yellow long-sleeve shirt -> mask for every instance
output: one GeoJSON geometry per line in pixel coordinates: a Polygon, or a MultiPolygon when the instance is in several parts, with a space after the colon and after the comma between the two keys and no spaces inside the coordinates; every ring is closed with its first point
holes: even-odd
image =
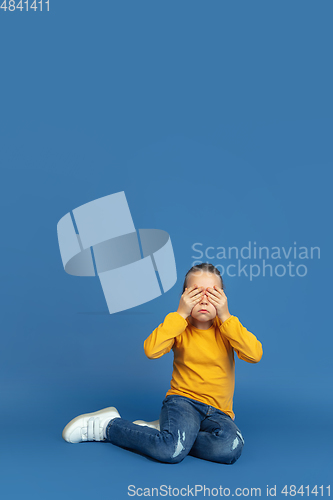
{"type": "Polygon", "coordinates": [[[159,325],[144,342],[144,351],[148,358],[153,359],[158,358],[167,353],[172,349],[174,353],[173,371],[170,390],[165,395],[178,394],[196,400],[219,409],[226,413],[233,419],[235,415],[232,409],[235,383],[235,371],[234,350],[240,359],[253,363],[259,362],[263,354],[262,345],[253,334],[244,327],[236,316],[230,316],[224,323],[216,316],[211,327],[206,330],[195,328],[188,319],[184,319],[178,312],[171,312],[165,318],[164,322],[159,325]]]}

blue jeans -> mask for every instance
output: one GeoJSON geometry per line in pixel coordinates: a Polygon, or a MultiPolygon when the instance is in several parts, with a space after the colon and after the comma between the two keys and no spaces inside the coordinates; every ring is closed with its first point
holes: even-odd
{"type": "Polygon", "coordinates": [[[140,426],[122,418],[116,418],[110,421],[106,430],[106,440],[118,446],[139,452],[161,462],[170,463],[177,463],[183,460],[188,454],[202,459],[225,464],[233,464],[240,456],[243,448],[244,440],[240,431],[233,421],[230,416],[212,406],[178,395],[168,395],[163,401],[160,416],[160,431],[146,426],[140,426]]]}

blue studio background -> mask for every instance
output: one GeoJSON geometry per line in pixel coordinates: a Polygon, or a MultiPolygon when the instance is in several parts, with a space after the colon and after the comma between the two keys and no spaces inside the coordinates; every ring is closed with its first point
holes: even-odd
{"type": "MultiPolygon", "coordinates": [[[[146,0],[101,2],[50,0],[50,11],[18,10],[0,9],[1,79],[0,135],[1,195],[1,437],[1,496],[7,499],[128,498],[127,486],[144,487],[203,485],[212,488],[243,488],[260,487],[265,497],[267,487],[277,486],[277,498],[285,485],[323,486],[326,497],[332,469],[332,328],[331,324],[332,244],[332,4],[328,1],[204,1],[188,0],[161,2],[146,0]],[[307,266],[306,276],[224,277],[230,311],[263,343],[264,356],[258,365],[236,359],[235,421],[246,438],[242,457],[230,467],[188,456],[178,465],[163,464],[107,443],[68,444],[60,437],[63,428],[74,416],[115,405],[125,419],[156,420],[172,375],[172,353],[152,362],[144,355],[143,342],[169,312],[177,310],[185,274],[199,255],[191,246],[201,242],[200,249],[249,245],[320,248],[320,258],[296,261],[307,266]],[[110,315],[98,278],[78,278],[64,273],[57,240],[56,223],[69,211],[93,200],[124,190],[136,228],[157,228],[169,232],[177,264],[177,283],[168,293],[133,309],[110,315]]],[[[206,260],[216,265],[226,264],[211,249],[206,260]]]]}

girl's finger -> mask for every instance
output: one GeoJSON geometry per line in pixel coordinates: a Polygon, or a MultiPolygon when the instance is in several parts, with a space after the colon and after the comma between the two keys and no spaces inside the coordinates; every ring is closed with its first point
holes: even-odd
{"type": "Polygon", "coordinates": [[[216,297],[212,296],[211,296],[207,298],[209,299],[208,300],[212,301],[213,302],[219,302],[219,301],[216,297]]]}
{"type": "Polygon", "coordinates": [[[203,293],[204,292],[200,292],[199,295],[194,296],[193,299],[195,301],[200,301],[202,299],[203,293]]]}
{"type": "Polygon", "coordinates": [[[185,295],[185,293],[190,297],[191,297],[197,293],[198,291],[196,285],[189,288],[186,288],[184,292],[185,295]]]}
{"type": "Polygon", "coordinates": [[[223,289],[222,289],[218,287],[216,287],[217,290],[221,298],[225,298],[223,299],[227,300],[227,297],[223,289]]]}

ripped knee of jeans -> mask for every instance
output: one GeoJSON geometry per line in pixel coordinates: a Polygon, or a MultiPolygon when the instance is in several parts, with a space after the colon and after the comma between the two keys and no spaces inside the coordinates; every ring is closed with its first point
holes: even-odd
{"type": "Polygon", "coordinates": [[[240,438],[244,446],[245,442],[244,439],[240,431],[238,429],[236,432],[237,434],[240,438]]]}
{"type": "Polygon", "coordinates": [[[185,431],[184,431],[181,436],[179,429],[178,432],[178,440],[177,440],[175,452],[173,453],[172,458],[176,458],[185,448],[183,445],[183,443],[185,440],[185,431]]]}
{"type": "Polygon", "coordinates": [[[231,449],[232,451],[235,450],[240,444],[243,448],[243,446],[245,442],[243,437],[239,430],[238,432],[237,430],[237,435],[234,439],[232,443],[231,449]]]}

